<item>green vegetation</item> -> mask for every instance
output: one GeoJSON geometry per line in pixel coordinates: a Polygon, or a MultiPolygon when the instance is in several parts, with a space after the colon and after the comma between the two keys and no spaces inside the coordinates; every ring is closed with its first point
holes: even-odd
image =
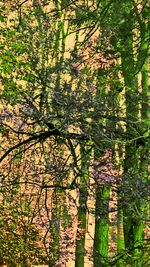
{"type": "Polygon", "coordinates": [[[138,1],[132,0],[100,0],[61,1],[43,0],[24,1],[1,0],[0,15],[1,38],[0,45],[1,52],[0,65],[0,161],[1,165],[0,172],[0,267],[5,264],[9,267],[27,267],[40,264],[44,264],[50,267],[59,266],[70,266],[72,260],[76,267],[92,266],[97,267],[113,266],[120,267],[126,266],[137,267],[148,266],[149,242],[148,221],[149,196],[148,181],[149,124],[148,95],[149,83],[148,79],[149,67],[148,57],[149,51],[149,14],[150,8],[148,0],[138,1]]]}

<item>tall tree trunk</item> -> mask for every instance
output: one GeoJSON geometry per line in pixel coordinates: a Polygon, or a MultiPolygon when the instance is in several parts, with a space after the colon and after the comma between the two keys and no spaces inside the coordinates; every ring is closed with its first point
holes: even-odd
{"type": "MultiPolygon", "coordinates": [[[[123,226],[124,226],[123,223],[123,210],[119,206],[118,204],[117,223],[117,251],[118,255],[121,255],[121,253],[124,253],[125,249],[124,231],[123,226]]],[[[121,259],[117,262],[117,266],[120,267],[125,267],[126,265],[125,261],[123,260],[125,259],[121,259]]]]}
{"type": "Polygon", "coordinates": [[[78,224],[76,240],[75,262],[75,267],[82,267],[84,266],[85,246],[85,242],[86,228],[87,222],[86,218],[87,210],[88,187],[89,169],[89,161],[90,155],[88,149],[81,145],[81,150],[80,148],[81,156],[81,174],[80,179],[79,194],[79,198],[78,217],[78,224]]]}
{"type": "Polygon", "coordinates": [[[109,221],[108,214],[109,202],[110,186],[104,186],[102,190],[101,191],[98,187],[96,190],[96,200],[95,219],[95,226],[94,245],[94,267],[100,267],[107,266],[108,254],[108,241],[109,221]]]}
{"type": "MultiPolygon", "coordinates": [[[[132,25],[130,30],[129,28],[130,33],[129,37],[123,40],[125,45],[127,41],[128,52],[122,52],[122,69],[125,83],[126,91],[125,95],[126,99],[126,134],[131,139],[137,138],[137,132],[139,136],[142,135],[142,124],[139,128],[140,115],[139,117],[140,110],[140,106],[138,84],[138,77],[135,73],[136,71],[133,53],[133,47],[132,32],[130,32],[132,25]]],[[[133,266],[138,267],[143,266],[142,255],[142,250],[144,235],[144,220],[143,222],[144,208],[142,204],[142,196],[139,200],[138,196],[130,206],[130,212],[124,209],[124,226],[125,242],[125,246],[132,251],[132,262],[133,266]],[[137,210],[136,214],[131,214],[132,209],[137,210]]],[[[125,161],[125,173],[129,175],[134,175],[134,180],[139,178],[135,178],[137,174],[140,177],[144,177],[145,175],[143,171],[143,168],[145,164],[144,161],[142,162],[143,147],[141,150],[141,146],[143,146],[143,140],[139,138],[139,141],[126,144],[125,161]]],[[[142,83],[142,99],[144,100],[142,104],[141,115],[141,119],[142,121],[146,120],[146,101],[145,97],[147,92],[147,84],[145,74],[145,66],[143,66],[142,83]]],[[[141,187],[144,186],[145,180],[141,178],[141,187]]],[[[140,195],[142,189],[140,188],[136,195],[140,195]]],[[[136,180],[134,182],[136,186],[136,180]]]]}
{"type": "MultiPolygon", "coordinates": [[[[126,118],[127,122],[126,127],[126,133],[129,137],[130,139],[134,138],[134,130],[133,130],[137,120],[138,120],[138,105],[137,98],[138,94],[137,89],[138,88],[137,77],[135,77],[131,79],[130,80],[130,75],[126,72],[124,71],[124,77],[126,88],[126,96],[125,94],[126,100],[126,118]],[[132,101],[134,101],[134,105],[132,105],[132,101]],[[129,122],[132,121],[133,123],[129,122]]],[[[129,143],[131,144],[126,144],[125,149],[125,174],[133,175],[131,173],[138,168],[139,163],[138,156],[138,152],[135,143],[129,143]]],[[[132,214],[128,210],[124,209],[124,228],[125,242],[126,248],[133,249],[134,245],[134,235],[133,230],[136,223],[134,218],[132,214]]],[[[124,56],[122,59],[122,65],[124,70],[129,63],[125,58],[124,56]]]]}
{"type": "MultiPolygon", "coordinates": [[[[143,204],[142,204],[137,207],[138,209],[139,214],[141,214],[141,215],[137,223],[134,228],[134,239],[135,243],[134,256],[135,258],[134,267],[139,267],[143,266],[143,262],[142,255],[143,257],[143,252],[141,248],[143,248],[144,232],[145,223],[143,222],[146,220],[147,214],[147,205],[146,201],[143,200],[143,204]]],[[[142,90],[141,117],[141,127],[144,132],[144,134],[148,132],[147,122],[148,118],[148,69],[148,65],[147,60],[146,60],[142,68],[141,75],[142,75],[141,80],[142,90]]],[[[146,187],[146,185],[148,177],[148,164],[147,159],[148,149],[146,144],[146,140],[144,141],[143,139],[143,143],[142,145],[139,149],[140,153],[140,158],[139,171],[141,174],[143,178],[143,183],[146,187]]],[[[145,31],[140,34],[143,35],[141,39],[142,39],[146,40],[147,32],[146,34],[146,29],[144,27],[145,31]]],[[[148,49],[148,45],[145,41],[142,48],[144,51],[148,49]]]]}

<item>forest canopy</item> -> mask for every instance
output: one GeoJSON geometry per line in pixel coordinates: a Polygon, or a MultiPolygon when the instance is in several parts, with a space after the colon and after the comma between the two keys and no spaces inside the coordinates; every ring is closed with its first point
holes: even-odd
{"type": "Polygon", "coordinates": [[[26,267],[42,264],[49,267],[62,266],[88,267],[111,266],[132,266],[136,267],[149,266],[148,255],[150,251],[149,242],[149,165],[148,161],[149,149],[149,107],[148,103],[149,81],[149,16],[150,6],[148,0],[92,0],[71,1],[59,0],[21,0],[1,0],[0,13],[1,40],[0,77],[1,81],[0,90],[0,241],[0,267],[5,264],[9,267],[26,267]]]}

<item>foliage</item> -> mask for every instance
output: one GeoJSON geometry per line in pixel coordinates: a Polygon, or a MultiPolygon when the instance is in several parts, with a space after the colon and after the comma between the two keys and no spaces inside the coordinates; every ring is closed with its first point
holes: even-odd
{"type": "MultiPolygon", "coordinates": [[[[76,242],[76,266],[84,264],[84,253],[91,258],[92,252],[84,250],[88,224],[87,214],[95,218],[95,232],[94,241],[98,248],[96,252],[102,264],[117,264],[121,258],[130,264],[136,264],[143,256],[143,247],[145,247],[144,226],[147,219],[147,170],[148,160],[147,156],[149,131],[147,109],[147,93],[148,89],[146,74],[148,70],[147,58],[148,54],[148,41],[149,35],[148,14],[149,6],[147,1],[56,1],[34,1],[30,4],[26,1],[2,1],[0,21],[2,30],[1,49],[1,77],[2,85],[0,93],[0,104],[1,114],[0,121],[1,189],[9,188],[9,193],[2,194],[1,205],[1,241],[0,256],[10,265],[21,264],[24,260],[23,266],[29,266],[37,260],[42,261],[44,256],[48,266],[65,265],[64,255],[71,259],[69,248],[72,252],[76,242]],[[108,243],[109,239],[108,232],[112,223],[117,231],[117,216],[121,210],[123,214],[123,226],[125,242],[125,250],[111,258],[108,254],[108,249],[112,253],[108,243]],[[95,203],[94,212],[90,210],[88,204],[90,198],[95,203]],[[80,264],[77,260],[78,254],[82,255],[80,264]],[[67,47],[71,35],[73,43],[67,47]],[[105,233],[105,241],[98,233],[105,233]],[[77,233],[73,233],[73,227],[77,229],[77,233]],[[125,240],[131,240],[129,246],[125,240]],[[112,212],[115,215],[111,221],[112,212]]],[[[100,263],[94,260],[94,267],[100,263]]]]}
{"type": "Polygon", "coordinates": [[[40,255],[42,251],[42,245],[40,242],[41,237],[40,236],[36,225],[32,221],[31,223],[31,218],[32,214],[30,208],[27,208],[28,204],[27,201],[21,205],[17,199],[14,194],[15,190],[12,188],[11,193],[7,193],[7,199],[6,196],[3,203],[1,203],[0,208],[1,213],[0,220],[0,257],[2,262],[8,264],[8,266],[30,266],[34,263],[36,263],[38,258],[40,259],[40,255]]]}

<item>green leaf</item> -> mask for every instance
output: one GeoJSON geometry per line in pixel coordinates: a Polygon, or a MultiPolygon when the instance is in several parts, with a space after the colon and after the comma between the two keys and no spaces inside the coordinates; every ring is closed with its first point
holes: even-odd
{"type": "Polygon", "coordinates": [[[144,133],[143,136],[144,137],[149,137],[150,133],[149,131],[148,131],[144,133]]]}

